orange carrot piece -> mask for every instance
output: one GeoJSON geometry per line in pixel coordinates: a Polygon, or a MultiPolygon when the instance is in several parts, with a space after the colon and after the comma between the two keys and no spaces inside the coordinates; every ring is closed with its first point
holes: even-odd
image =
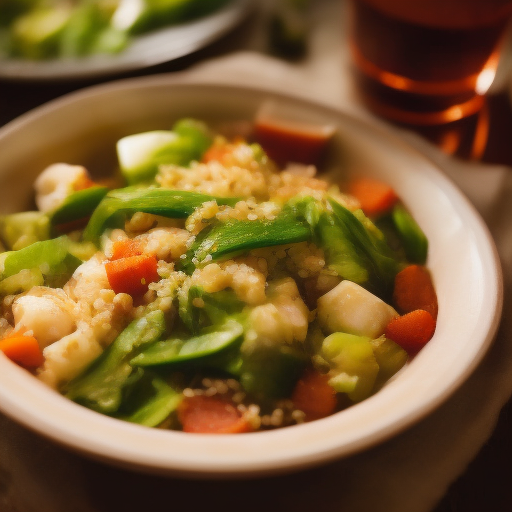
{"type": "Polygon", "coordinates": [[[329,377],[309,367],[303,374],[297,383],[292,394],[291,398],[295,408],[304,412],[306,421],[310,421],[322,418],[330,415],[335,411],[337,403],[335,390],[328,384],[329,377]]]}
{"type": "Polygon", "coordinates": [[[357,198],[361,205],[363,212],[368,216],[375,216],[383,214],[390,210],[398,200],[398,196],[392,187],[380,181],[369,178],[356,178],[349,183],[348,192],[352,195],[357,198]]]}
{"type": "Polygon", "coordinates": [[[126,238],[128,239],[119,240],[113,243],[112,250],[112,255],[111,260],[115,260],[127,257],[142,255],[143,254],[142,245],[138,240],[132,239],[126,238]]]}
{"type": "Polygon", "coordinates": [[[428,269],[420,265],[409,265],[397,274],[394,281],[393,302],[399,313],[404,314],[419,309],[427,311],[436,319],[438,314],[438,305],[436,292],[428,269]]]}
{"type": "Polygon", "coordinates": [[[180,404],[178,408],[178,418],[182,426],[184,432],[197,433],[232,434],[249,432],[253,430],[249,422],[244,419],[234,404],[222,398],[215,396],[196,395],[191,397],[185,397],[180,404]]]}
{"type": "Polygon", "coordinates": [[[157,272],[157,260],[155,256],[137,255],[106,262],[105,266],[108,280],[113,290],[117,293],[126,293],[135,296],[143,295],[148,289],[148,285],[159,280],[159,276],[157,272]]]}
{"type": "Polygon", "coordinates": [[[43,364],[44,358],[36,338],[17,332],[5,338],[0,341],[0,350],[10,359],[20,365],[27,368],[35,368],[43,364]]]}
{"type": "Polygon", "coordinates": [[[432,338],[436,328],[436,321],[429,312],[419,309],[398,317],[390,321],[386,328],[385,333],[386,337],[394,341],[410,354],[414,354],[424,347],[428,341],[432,338]]]}
{"type": "Polygon", "coordinates": [[[216,161],[222,163],[224,163],[227,156],[228,156],[232,153],[233,147],[228,144],[213,144],[203,155],[201,160],[204,164],[212,161],[216,161]]]}
{"type": "Polygon", "coordinates": [[[93,180],[86,176],[84,176],[84,177],[74,184],[73,191],[78,191],[86,189],[94,186],[98,184],[97,183],[93,181],[93,180]]]}

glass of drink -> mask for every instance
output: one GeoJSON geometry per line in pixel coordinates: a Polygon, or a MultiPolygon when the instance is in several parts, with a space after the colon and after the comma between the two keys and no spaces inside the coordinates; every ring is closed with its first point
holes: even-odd
{"type": "Polygon", "coordinates": [[[405,125],[432,126],[455,122],[480,112],[485,102],[485,95],[494,80],[505,30],[512,13],[512,0],[350,0],[350,44],[357,88],[368,107],[380,116],[405,125]]]}

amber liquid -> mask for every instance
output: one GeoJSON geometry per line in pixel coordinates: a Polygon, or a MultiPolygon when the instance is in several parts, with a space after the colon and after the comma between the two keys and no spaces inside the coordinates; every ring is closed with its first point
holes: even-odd
{"type": "Polygon", "coordinates": [[[512,0],[351,0],[351,46],[357,87],[367,105],[377,114],[400,123],[422,126],[432,126],[456,121],[477,114],[484,106],[484,95],[493,81],[499,59],[500,43],[512,11],[512,0]]]}

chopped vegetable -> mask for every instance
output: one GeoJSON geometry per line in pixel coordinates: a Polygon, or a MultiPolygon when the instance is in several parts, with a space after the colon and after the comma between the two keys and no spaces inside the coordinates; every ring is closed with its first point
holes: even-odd
{"type": "Polygon", "coordinates": [[[433,284],[430,273],[424,266],[418,265],[409,265],[398,273],[395,278],[393,297],[393,302],[396,306],[397,310],[402,314],[411,312],[417,309],[421,309],[429,312],[435,320],[437,319],[438,309],[437,296],[433,284]]]}
{"type": "Polygon", "coordinates": [[[181,263],[183,268],[188,272],[209,261],[228,257],[240,252],[262,247],[267,247],[310,240],[311,234],[310,228],[293,217],[285,214],[272,220],[236,221],[214,225],[209,229],[204,231],[199,235],[181,263]]]}
{"type": "Polygon", "coordinates": [[[379,370],[379,366],[376,360],[370,338],[338,332],[330,335],[322,342],[321,354],[328,363],[330,367],[328,383],[339,393],[346,393],[352,401],[357,402],[365,399],[372,394],[379,370]]]}
{"type": "Polygon", "coordinates": [[[387,338],[384,335],[370,341],[372,346],[375,358],[379,366],[379,370],[374,388],[378,389],[381,387],[403,367],[407,363],[408,357],[407,352],[392,340],[387,338]]]}
{"type": "Polygon", "coordinates": [[[331,333],[340,331],[372,338],[376,338],[383,334],[391,319],[398,315],[396,311],[382,300],[355,283],[344,279],[340,284],[326,294],[320,297],[317,302],[317,308],[318,322],[326,332],[331,333]]]}
{"type": "Polygon", "coordinates": [[[419,309],[399,317],[392,319],[386,328],[385,335],[389,338],[394,341],[410,354],[414,354],[424,347],[434,334],[436,327],[436,321],[429,312],[419,309]]]}
{"type": "Polygon", "coordinates": [[[242,353],[242,363],[240,371],[240,381],[245,390],[263,401],[270,399],[283,398],[290,395],[306,364],[306,355],[300,348],[283,344],[269,346],[265,344],[247,343],[241,347],[242,353]]]}
{"type": "Polygon", "coordinates": [[[105,264],[108,280],[113,290],[117,293],[126,293],[135,296],[139,296],[145,293],[148,289],[149,284],[160,279],[157,270],[158,263],[156,258],[151,255],[137,255],[122,258],[110,261],[105,264]]]}
{"type": "Polygon", "coordinates": [[[84,188],[73,193],[67,197],[59,207],[50,214],[50,219],[53,226],[57,225],[65,224],[79,220],[87,219],[99,204],[108,191],[107,187],[95,185],[90,187],[84,188]]]}
{"type": "Polygon", "coordinates": [[[218,434],[230,434],[250,432],[252,428],[249,422],[244,419],[233,403],[221,398],[214,396],[207,396],[197,395],[190,397],[185,397],[178,408],[178,416],[184,432],[218,434]]]}
{"type": "Polygon", "coordinates": [[[358,178],[353,180],[349,183],[348,192],[356,198],[360,203],[362,209],[367,216],[374,217],[390,211],[398,200],[398,197],[393,188],[383,182],[369,178],[358,178]]]}
{"type": "Polygon", "coordinates": [[[0,255],[0,284],[6,279],[19,273],[25,270],[29,270],[38,269],[44,277],[46,283],[50,286],[58,287],[67,281],[73,272],[80,263],[80,260],[71,254],[70,250],[72,246],[68,238],[63,236],[55,239],[37,242],[17,251],[6,252],[0,255]]]}
{"type": "Polygon", "coordinates": [[[153,179],[157,172],[160,165],[171,164],[185,166],[191,162],[200,160],[203,154],[212,143],[212,139],[205,125],[193,119],[184,119],[177,122],[172,131],[161,130],[135,134],[127,136],[119,140],[117,144],[117,152],[121,170],[128,183],[132,184],[153,179]]]}
{"type": "MultiPolygon", "coordinates": [[[[150,394],[141,393],[142,396],[138,396],[136,402],[141,404],[127,415],[122,414],[118,416],[120,419],[150,427],[156,427],[162,423],[170,414],[176,411],[183,398],[181,393],[177,392],[162,379],[156,376],[150,376],[150,394]]],[[[134,401],[132,396],[130,401],[134,401]]]]}
{"type": "Polygon", "coordinates": [[[44,362],[44,357],[38,343],[37,339],[32,336],[20,332],[16,332],[0,340],[0,350],[9,358],[21,366],[28,368],[36,368],[44,362]]]}
{"type": "Polygon", "coordinates": [[[127,238],[127,239],[117,241],[113,243],[111,260],[117,260],[123,258],[141,255],[143,254],[143,251],[140,242],[136,240],[127,238]]]}
{"type": "Polygon", "coordinates": [[[165,323],[163,311],[158,310],[149,313],[145,316],[130,323],[107,349],[80,375],[64,388],[64,393],[67,397],[92,409],[107,414],[113,414],[120,408],[123,397],[123,389],[130,384],[130,378],[140,378],[141,374],[137,374],[129,362],[142,348],[159,340],[165,330],[165,323]]]}
{"type": "Polygon", "coordinates": [[[143,212],[173,218],[185,218],[193,213],[196,208],[209,201],[215,201],[219,204],[233,205],[237,203],[237,198],[219,198],[195,192],[170,190],[161,188],[146,188],[129,187],[108,192],[94,212],[83,234],[84,239],[96,242],[105,228],[122,225],[127,216],[136,212],[143,212]]]}
{"type": "Polygon", "coordinates": [[[326,262],[340,276],[363,286],[385,300],[391,295],[394,277],[399,268],[399,263],[393,256],[390,249],[382,240],[380,231],[365,217],[361,218],[333,200],[328,200],[333,213],[326,211],[321,211],[317,214],[318,220],[313,228],[319,245],[325,248],[326,262]],[[373,232],[366,227],[371,226],[373,232]]]}
{"type": "Polygon", "coordinates": [[[397,230],[398,235],[401,240],[407,258],[411,263],[425,264],[427,258],[428,246],[428,240],[419,226],[407,210],[401,205],[396,205],[393,210],[392,215],[393,221],[397,230]]]}
{"type": "Polygon", "coordinates": [[[208,364],[207,360],[225,350],[241,339],[244,331],[242,324],[232,318],[228,318],[223,324],[205,329],[202,333],[196,336],[185,340],[179,339],[174,339],[158,342],[150,346],[129,362],[133,365],[140,366],[168,365],[181,366],[193,364],[208,364]]]}
{"type": "Polygon", "coordinates": [[[0,239],[7,248],[11,250],[17,250],[25,248],[35,242],[50,239],[50,224],[48,216],[44,213],[37,211],[29,211],[27,212],[16,213],[0,217],[0,239]]]}
{"type": "Polygon", "coordinates": [[[296,408],[305,413],[305,421],[310,421],[322,418],[330,415],[335,411],[337,404],[336,393],[332,386],[329,385],[329,376],[311,368],[307,368],[302,375],[295,387],[291,396],[291,400],[296,408]]]}

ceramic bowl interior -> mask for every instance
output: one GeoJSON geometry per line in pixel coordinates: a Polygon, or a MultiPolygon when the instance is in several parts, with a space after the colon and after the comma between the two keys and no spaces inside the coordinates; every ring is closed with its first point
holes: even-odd
{"type": "Polygon", "coordinates": [[[305,120],[327,122],[335,125],[337,131],[325,166],[336,179],[344,179],[348,173],[361,173],[382,179],[394,187],[424,230],[430,241],[429,264],[439,298],[439,316],[435,337],[399,374],[374,396],[344,411],[322,420],[277,430],[239,435],[195,435],[142,427],[106,417],[75,404],[53,391],[0,354],[0,409],[15,420],[52,440],[91,457],[144,471],[192,476],[246,476],[291,471],[345,456],[372,446],[398,433],[434,410],[469,376],[492,342],[501,314],[502,290],[500,268],[492,240],[484,224],[468,201],[433,163],[389,131],[318,105],[263,89],[251,89],[189,80],[186,74],[120,81],[75,93],[33,111],[0,130],[0,209],[2,213],[26,209],[32,202],[32,181],[47,164],[61,161],[88,166],[93,175],[102,175],[116,166],[114,144],[121,136],[146,130],[168,128],[180,117],[193,116],[212,123],[251,120],[265,100],[275,101],[305,120]]]}

